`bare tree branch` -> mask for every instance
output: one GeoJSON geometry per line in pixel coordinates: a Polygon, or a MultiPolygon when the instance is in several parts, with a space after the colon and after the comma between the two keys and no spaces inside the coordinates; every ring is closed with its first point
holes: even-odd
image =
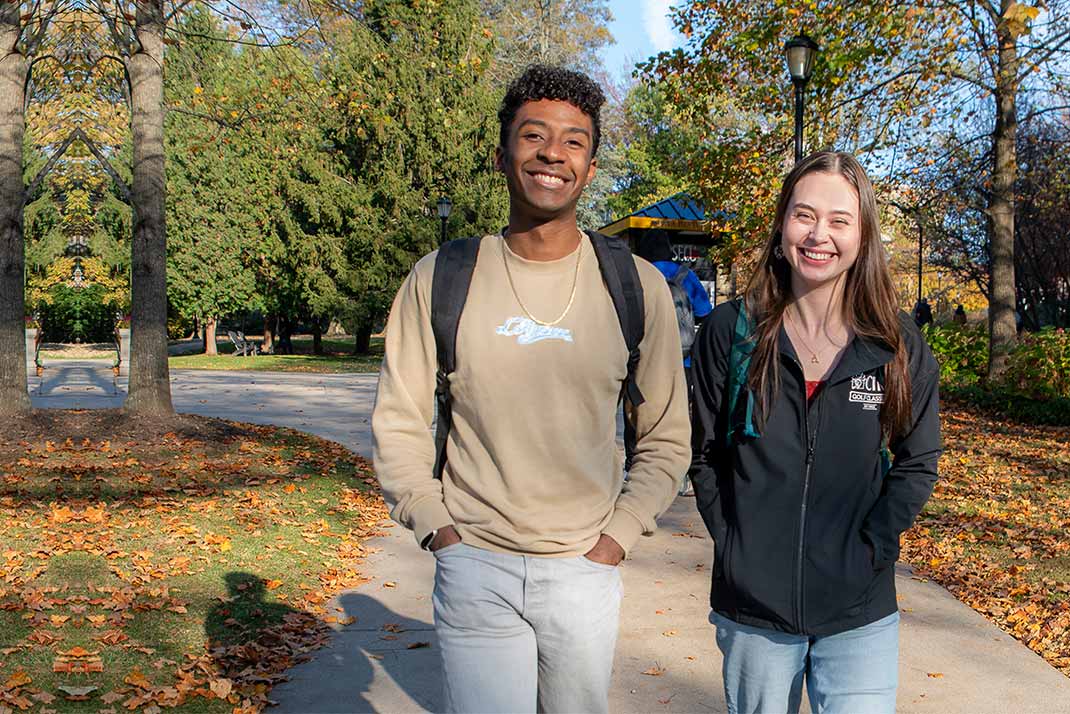
{"type": "Polygon", "coordinates": [[[72,133],[79,140],[83,142],[108,174],[119,189],[124,198],[128,204],[132,205],[131,192],[129,187],[123,180],[108,160],[92,140],[79,128],[72,133]]]}
{"type": "Polygon", "coordinates": [[[30,197],[34,194],[41,183],[54,166],[57,161],[62,157],[72,143],[78,138],[78,134],[81,130],[77,129],[71,132],[38,172],[28,187],[24,190],[22,202],[24,207],[28,201],[30,197]]]}

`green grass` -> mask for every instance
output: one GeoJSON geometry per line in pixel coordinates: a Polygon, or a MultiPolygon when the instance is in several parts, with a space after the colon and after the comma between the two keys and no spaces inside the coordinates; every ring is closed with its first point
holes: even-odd
{"type": "Polygon", "coordinates": [[[312,355],[312,338],[295,338],[293,342],[295,355],[260,355],[249,357],[234,356],[232,344],[219,344],[220,354],[215,356],[201,355],[174,356],[169,359],[170,368],[178,369],[269,371],[318,373],[374,373],[379,371],[383,353],[383,339],[373,338],[368,355],[353,355],[353,341],[334,340],[325,338],[323,342],[323,355],[312,355]]]}
{"type": "MultiPolygon", "coordinates": [[[[305,642],[322,637],[337,614],[324,607],[329,594],[356,582],[360,539],[387,515],[373,489],[368,464],[342,447],[289,430],[243,425],[235,435],[186,437],[173,434],[91,443],[56,434],[27,445],[0,445],[0,562],[9,580],[0,582],[0,685],[21,670],[33,679],[21,688],[22,695],[43,692],[57,696],[50,708],[70,714],[93,714],[110,706],[120,713],[138,691],[126,682],[143,676],[158,693],[176,687],[178,667],[190,666],[203,687],[222,678],[232,680],[234,688],[266,704],[266,692],[256,692],[259,666],[270,674],[281,672],[292,662],[278,635],[280,627],[305,642]],[[79,647],[99,658],[101,672],[53,672],[58,657],[79,647]],[[60,686],[97,686],[86,701],[64,700],[60,686]],[[101,698],[123,692],[123,700],[109,704],[101,698]],[[44,593],[43,606],[30,605],[35,593],[44,593]]],[[[181,714],[226,714],[238,703],[192,695],[182,706],[164,709],[181,714]]]]}

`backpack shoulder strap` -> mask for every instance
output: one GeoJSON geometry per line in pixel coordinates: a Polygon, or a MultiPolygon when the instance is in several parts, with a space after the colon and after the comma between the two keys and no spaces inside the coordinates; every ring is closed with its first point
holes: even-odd
{"type": "MultiPolygon", "coordinates": [[[[890,448],[890,441],[887,435],[882,433],[880,457],[882,476],[887,476],[893,465],[894,458],[890,448]]],[[[880,366],[882,389],[886,382],[886,365],[880,366]]]]}
{"type": "Polygon", "coordinates": [[[635,262],[625,240],[609,238],[592,230],[588,234],[597,258],[602,276],[615,308],[629,354],[626,380],[621,393],[634,408],[641,405],[645,400],[635,381],[635,373],[640,357],[639,346],[644,336],[645,326],[645,309],[643,292],[635,262]]]}
{"type": "Polygon", "coordinates": [[[728,388],[728,427],[725,432],[728,446],[734,445],[739,438],[758,438],[760,435],[754,424],[755,401],[753,393],[748,386],[750,361],[754,347],[752,336],[754,326],[746,311],[743,299],[739,298],[739,312],[735,323],[729,357],[728,388]],[[745,407],[740,406],[740,399],[745,400],[745,407]]]}
{"type": "Polygon", "coordinates": [[[446,443],[452,423],[452,402],[450,392],[449,377],[456,368],[456,342],[459,323],[467,297],[481,242],[479,237],[449,241],[441,246],[436,257],[432,285],[431,308],[431,319],[437,354],[436,397],[437,424],[435,437],[436,457],[434,472],[435,478],[441,478],[446,461],[446,443]]]}

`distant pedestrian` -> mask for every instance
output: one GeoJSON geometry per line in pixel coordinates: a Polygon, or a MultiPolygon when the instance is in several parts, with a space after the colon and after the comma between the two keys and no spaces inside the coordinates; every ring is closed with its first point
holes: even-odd
{"type": "Polygon", "coordinates": [[[813,712],[894,713],[898,680],[899,619],[894,570],[901,533],[910,527],[933,491],[940,451],[938,365],[911,318],[897,308],[897,292],[885,262],[875,193],[860,164],[849,154],[821,152],[800,161],[785,180],[764,252],[743,298],[717,307],[701,329],[694,347],[694,459],[691,471],[698,509],[715,542],[711,604],[729,711],[735,714],[798,713],[804,682],[813,712]]]}
{"type": "Polygon", "coordinates": [[[954,312],[952,318],[953,323],[964,327],[967,323],[967,316],[963,304],[958,304],[954,312]]]}
{"type": "Polygon", "coordinates": [[[931,308],[926,298],[922,297],[915,306],[913,317],[916,325],[919,329],[933,322],[933,316],[931,308]]]}
{"type": "MultiPolygon", "coordinates": [[[[691,350],[696,334],[696,329],[711,312],[713,308],[706,290],[697,276],[686,264],[674,262],[670,237],[665,230],[655,229],[640,235],[636,252],[638,256],[650,262],[664,275],[673,296],[677,326],[680,336],[685,374],[687,381],[689,398],[692,390],[691,350]]],[[[625,470],[630,470],[635,443],[635,432],[631,420],[626,419],[624,437],[626,455],[625,470]]],[[[693,489],[689,479],[685,479],[679,495],[693,495],[693,489]]]]}

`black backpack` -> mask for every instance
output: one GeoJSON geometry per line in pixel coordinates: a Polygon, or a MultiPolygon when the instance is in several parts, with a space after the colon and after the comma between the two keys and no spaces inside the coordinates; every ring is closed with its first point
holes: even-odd
{"type": "MultiPolygon", "coordinates": [[[[432,286],[431,319],[436,344],[438,364],[435,393],[437,412],[435,478],[441,478],[446,461],[446,444],[452,421],[452,402],[448,379],[456,367],[456,341],[459,324],[478,257],[481,238],[474,237],[449,241],[441,246],[436,257],[432,286]]],[[[644,335],[645,312],[642,288],[634,261],[626,242],[589,231],[588,235],[595,252],[603,279],[615,308],[629,354],[626,377],[620,396],[636,408],[645,400],[635,381],[635,371],[640,358],[639,347],[644,335]]]]}
{"type": "Polygon", "coordinates": [[[696,336],[693,307],[684,282],[690,271],[686,265],[680,265],[675,275],[668,281],[674,304],[683,355],[686,359],[689,355],[696,336]]]}

